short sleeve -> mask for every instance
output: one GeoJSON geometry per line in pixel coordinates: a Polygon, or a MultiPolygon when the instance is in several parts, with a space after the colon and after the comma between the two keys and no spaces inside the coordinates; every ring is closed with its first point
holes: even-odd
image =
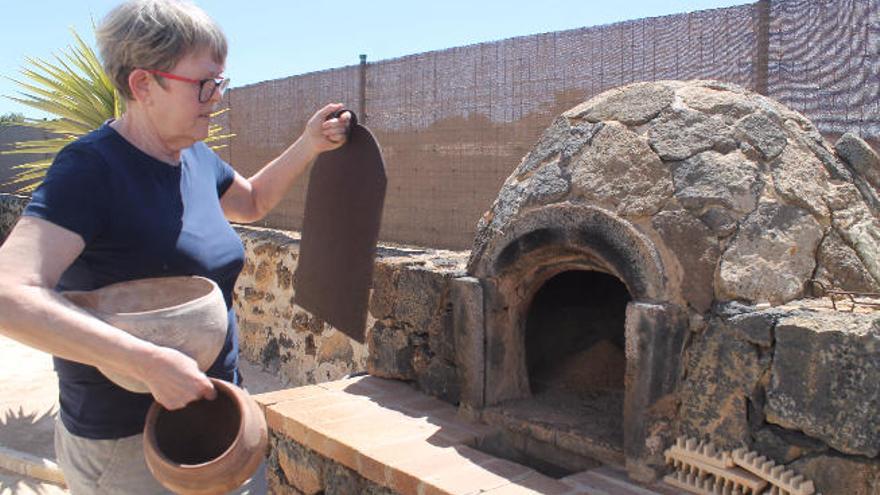
{"type": "Polygon", "coordinates": [[[223,196],[233,182],[236,173],[230,165],[219,157],[214,151],[203,142],[197,142],[188,151],[200,167],[211,164],[215,180],[218,198],[223,196]]]}
{"type": "Polygon", "coordinates": [[[108,204],[109,197],[107,171],[104,161],[97,155],[75,145],[70,145],[57,154],[45,177],[32,196],[22,215],[40,218],[79,234],[87,244],[94,240],[106,226],[108,218],[108,211],[112,206],[108,204]]]}
{"type": "Polygon", "coordinates": [[[216,164],[217,170],[216,174],[217,180],[217,187],[218,197],[222,197],[231,185],[235,177],[235,171],[230,165],[215,154],[216,160],[216,164]]]}

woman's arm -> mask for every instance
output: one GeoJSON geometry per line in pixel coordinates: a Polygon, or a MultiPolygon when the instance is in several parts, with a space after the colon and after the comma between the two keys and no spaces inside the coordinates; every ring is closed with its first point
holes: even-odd
{"type": "Polygon", "coordinates": [[[228,220],[241,223],[250,223],[261,219],[278,204],[295,181],[321,152],[337,148],[344,143],[350,116],[348,112],[339,117],[327,120],[328,116],[343,108],[343,104],[330,104],[318,111],[310,118],[302,135],[280,155],[265,166],[248,180],[236,173],[234,180],[220,200],[225,215],[228,220]]]}
{"type": "Polygon", "coordinates": [[[84,242],[78,234],[39,218],[26,216],[21,218],[0,249],[0,332],[27,345],[66,359],[113,370],[140,380],[147,385],[156,400],[169,409],[177,409],[201,397],[212,398],[215,394],[212,384],[200,370],[194,360],[176,350],[152,344],[106,323],[74,305],[53,290],[62,274],[83,250],[84,242]]]}

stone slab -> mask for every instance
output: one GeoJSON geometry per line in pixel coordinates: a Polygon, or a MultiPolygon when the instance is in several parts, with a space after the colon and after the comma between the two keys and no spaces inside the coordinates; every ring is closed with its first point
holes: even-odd
{"type": "Polygon", "coordinates": [[[880,389],[876,377],[880,371],[880,312],[869,314],[855,314],[839,312],[808,313],[804,312],[780,319],[775,329],[776,345],[767,397],[766,415],[768,421],[788,429],[799,430],[841,452],[873,458],[880,453],[880,389]]]}

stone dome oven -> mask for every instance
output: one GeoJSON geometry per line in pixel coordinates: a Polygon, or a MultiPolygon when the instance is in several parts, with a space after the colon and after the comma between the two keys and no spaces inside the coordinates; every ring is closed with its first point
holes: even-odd
{"type": "Polygon", "coordinates": [[[595,461],[623,466],[637,479],[651,479],[664,471],[662,452],[682,433],[729,447],[777,448],[781,462],[802,462],[801,470],[819,476],[832,462],[845,462],[854,476],[869,469],[878,474],[880,388],[870,377],[880,371],[880,316],[867,305],[850,312],[835,311],[828,296],[842,290],[871,294],[880,291],[880,229],[877,187],[876,157],[860,139],[848,135],[833,149],[806,118],[767,98],[728,84],[705,81],[679,82],[639,83],[606,92],[558,116],[504,184],[495,202],[480,220],[468,267],[469,285],[457,287],[478,301],[456,315],[456,345],[459,349],[462,407],[509,432],[514,443],[533,447],[533,455],[573,470],[595,461]],[[802,456],[786,453],[780,445],[796,445],[802,456]],[[849,369],[846,377],[826,376],[832,369],[849,369]]]}

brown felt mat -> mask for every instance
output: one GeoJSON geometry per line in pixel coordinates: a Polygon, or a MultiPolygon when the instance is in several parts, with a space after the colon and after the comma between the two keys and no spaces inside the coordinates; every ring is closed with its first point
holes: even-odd
{"type": "Polygon", "coordinates": [[[363,342],[376,249],[387,182],[381,151],[371,131],[358,124],[353,112],[348,142],[339,149],[321,154],[313,165],[308,186],[304,215],[301,248],[295,276],[295,302],[304,308],[356,340],[363,342]]]}

